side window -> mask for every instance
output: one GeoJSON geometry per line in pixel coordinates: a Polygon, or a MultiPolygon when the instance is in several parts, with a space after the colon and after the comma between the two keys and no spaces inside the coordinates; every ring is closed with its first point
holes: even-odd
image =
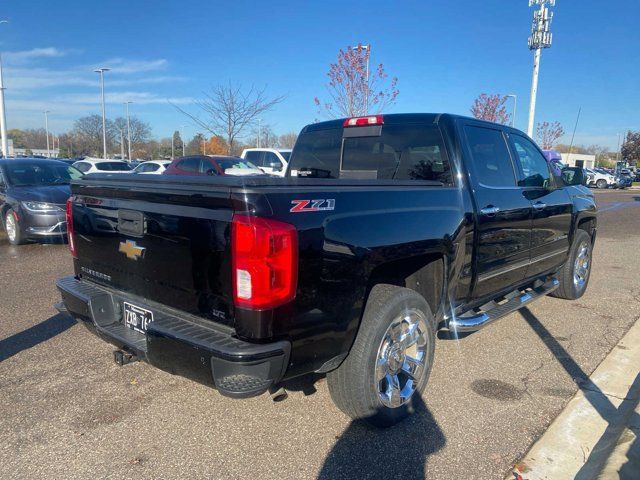
{"type": "Polygon", "coordinates": [[[160,165],[154,164],[148,164],[147,167],[146,171],[149,172],[153,172],[158,170],[159,166],[160,165]]]}
{"type": "Polygon", "coordinates": [[[203,160],[202,165],[202,171],[203,173],[212,174],[208,172],[213,171],[213,175],[218,175],[218,171],[216,167],[212,161],[208,160],[203,160]]]}
{"type": "Polygon", "coordinates": [[[77,169],[83,173],[85,173],[90,169],[90,165],[89,164],[84,162],[81,162],[74,165],[76,169],[77,169]]]}
{"type": "Polygon", "coordinates": [[[515,176],[509,152],[503,135],[500,130],[482,127],[472,126],[466,126],[465,131],[468,143],[471,150],[473,162],[473,169],[477,178],[478,183],[488,187],[508,187],[515,186],[515,176]]]}
{"type": "Polygon", "coordinates": [[[550,187],[552,183],[550,171],[546,160],[532,142],[525,138],[519,135],[511,135],[512,141],[517,158],[523,172],[524,178],[517,183],[521,186],[528,187],[550,187]]]}
{"type": "Polygon", "coordinates": [[[250,151],[245,154],[245,159],[250,162],[257,166],[266,166],[264,165],[263,164],[263,153],[265,152],[257,151],[250,151]]]}
{"type": "Polygon", "coordinates": [[[277,156],[277,155],[272,152],[264,152],[263,163],[261,166],[269,168],[273,166],[274,163],[277,170],[278,166],[281,168],[282,164],[280,160],[277,156]]]}
{"type": "Polygon", "coordinates": [[[177,166],[178,169],[187,172],[191,172],[195,173],[199,172],[200,168],[200,159],[196,157],[189,157],[180,161],[177,166]]]}

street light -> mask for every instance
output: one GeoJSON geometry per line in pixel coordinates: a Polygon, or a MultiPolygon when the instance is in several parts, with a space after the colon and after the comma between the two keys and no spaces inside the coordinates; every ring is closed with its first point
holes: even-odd
{"type": "Polygon", "coordinates": [[[106,131],[106,118],[105,105],[104,82],[104,72],[109,71],[109,68],[99,68],[93,71],[100,74],[101,84],[102,113],[103,135],[103,158],[107,160],[107,154],[106,131]]]}
{"type": "Polygon", "coordinates": [[[366,60],[366,70],[365,79],[366,83],[365,88],[365,110],[363,114],[366,115],[368,114],[369,80],[369,62],[371,50],[371,44],[365,45],[360,45],[356,47],[352,47],[352,51],[353,50],[359,51],[359,49],[365,50],[367,51],[366,60]]]}
{"type": "MultiPolygon", "coordinates": [[[[0,56],[0,133],[2,152],[5,159],[8,155],[8,146],[7,133],[6,122],[5,105],[4,92],[5,88],[3,83],[3,79],[2,62],[0,56]]],[[[9,22],[6,20],[1,20],[0,24],[4,24],[9,22]]]]}
{"type": "Polygon", "coordinates": [[[534,122],[540,60],[542,48],[547,48],[551,47],[552,39],[552,35],[550,31],[550,25],[553,17],[553,13],[546,7],[547,2],[551,7],[555,6],[555,0],[529,0],[529,6],[540,5],[540,9],[535,11],[533,17],[532,32],[528,39],[529,50],[535,50],[531,92],[527,133],[531,138],[533,135],[533,130],[534,122]]]}
{"type": "Polygon", "coordinates": [[[46,141],[47,149],[47,157],[50,157],[50,146],[49,139],[48,120],[48,113],[50,113],[50,111],[46,110],[42,113],[44,113],[45,119],[46,141]]]}
{"type": "Polygon", "coordinates": [[[508,98],[513,98],[514,101],[512,113],[511,126],[514,127],[515,123],[516,112],[517,102],[517,95],[515,94],[509,94],[505,96],[508,98]]]}
{"type": "Polygon", "coordinates": [[[134,103],[131,101],[126,101],[124,103],[126,110],[127,131],[128,153],[128,160],[130,161],[132,160],[131,155],[131,144],[130,125],[129,108],[129,104],[134,103]]]}

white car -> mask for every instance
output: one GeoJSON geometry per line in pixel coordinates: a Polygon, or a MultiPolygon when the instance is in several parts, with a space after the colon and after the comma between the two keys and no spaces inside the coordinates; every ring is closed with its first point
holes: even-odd
{"type": "Polygon", "coordinates": [[[84,174],[103,173],[131,173],[131,168],[126,161],[104,159],[86,158],[85,159],[75,162],[72,166],[84,174]]]}
{"type": "Polygon", "coordinates": [[[594,169],[584,168],[587,175],[587,185],[602,189],[614,186],[616,185],[616,179],[613,175],[600,171],[594,169]]]}
{"type": "Polygon", "coordinates": [[[166,169],[166,167],[172,162],[169,160],[152,160],[140,163],[133,171],[133,173],[140,174],[156,174],[154,175],[162,174],[166,169]]]}
{"type": "Polygon", "coordinates": [[[290,155],[292,151],[291,149],[261,148],[252,148],[250,149],[246,149],[242,152],[241,157],[258,166],[263,171],[268,174],[284,177],[287,169],[290,155]]]}

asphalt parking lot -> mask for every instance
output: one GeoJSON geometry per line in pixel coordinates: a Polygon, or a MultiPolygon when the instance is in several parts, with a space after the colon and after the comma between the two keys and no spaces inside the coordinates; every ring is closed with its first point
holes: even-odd
{"type": "Polygon", "coordinates": [[[640,238],[640,191],[596,192],[601,212],[590,287],[583,298],[572,303],[548,297],[466,338],[438,342],[434,369],[420,412],[394,428],[379,431],[351,421],[332,404],[324,381],[295,388],[284,402],[274,403],[266,396],[241,401],[224,398],[215,391],[140,363],[119,367],[112,360],[112,348],[52,308],[59,299],[53,281],[72,270],[66,245],[9,246],[3,233],[0,244],[0,478],[310,478],[501,479],[549,425],[577,389],[577,384],[591,373],[635,321],[640,318],[639,242],[640,238]]]}

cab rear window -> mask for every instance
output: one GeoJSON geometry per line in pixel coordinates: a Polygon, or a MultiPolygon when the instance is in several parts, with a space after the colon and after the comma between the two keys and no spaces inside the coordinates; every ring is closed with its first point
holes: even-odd
{"type": "Polygon", "coordinates": [[[341,179],[422,180],[437,181],[447,185],[452,183],[452,173],[444,148],[442,137],[437,126],[429,125],[384,125],[380,136],[344,137],[342,128],[313,131],[301,135],[291,156],[290,176],[341,179]]]}

